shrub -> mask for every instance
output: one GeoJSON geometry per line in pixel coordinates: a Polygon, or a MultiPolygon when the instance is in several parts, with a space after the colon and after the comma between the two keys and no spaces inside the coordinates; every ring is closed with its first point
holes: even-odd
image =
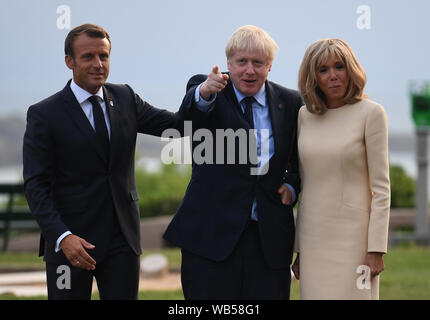
{"type": "MultiPolygon", "coordinates": [[[[191,166],[163,165],[161,172],[148,172],[143,169],[136,169],[136,180],[139,196],[139,200],[140,214],[142,218],[169,215],[173,215],[179,206],[183,198],[191,176],[191,166]]],[[[391,208],[411,208],[415,206],[415,182],[413,178],[409,176],[401,166],[397,165],[390,165],[391,197],[391,208]]]]}
{"type": "Polygon", "coordinates": [[[139,195],[139,204],[141,217],[150,217],[166,215],[173,215],[176,211],[180,204],[184,195],[191,176],[191,166],[186,167],[173,165],[163,165],[161,172],[148,172],[143,169],[136,169],[136,183],[139,195]]]}

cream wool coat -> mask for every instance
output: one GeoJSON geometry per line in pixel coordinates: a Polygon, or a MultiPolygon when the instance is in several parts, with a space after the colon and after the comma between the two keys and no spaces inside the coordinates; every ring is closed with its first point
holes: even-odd
{"type": "Polygon", "coordinates": [[[387,252],[387,247],[390,204],[390,191],[388,149],[388,126],[386,114],[382,106],[370,100],[366,99],[354,104],[348,104],[336,109],[328,109],[324,115],[311,114],[304,105],[300,110],[298,120],[298,142],[300,171],[302,182],[302,191],[299,198],[295,247],[296,252],[300,252],[300,287],[302,299],[379,299],[379,275],[371,279],[371,289],[360,289],[357,283],[358,277],[357,268],[363,264],[367,252],[387,252]]]}

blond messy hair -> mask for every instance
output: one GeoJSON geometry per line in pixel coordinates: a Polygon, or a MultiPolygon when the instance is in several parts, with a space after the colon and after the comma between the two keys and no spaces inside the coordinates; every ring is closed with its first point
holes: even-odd
{"type": "Polygon", "coordinates": [[[273,40],[267,32],[256,26],[250,25],[246,25],[239,28],[233,33],[228,42],[226,46],[225,52],[228,60],[232,57],[237,50],[244,50],[252,52],[261,51],[265,56],[267,60],[268,64],[272,64],[274,57],[276,53],[279,48],[275,41],[273,40]]]}
{"type": "Polygon", "coordinates": [[[318,69],[328,61],[330,57],[335,56],[339,58],[344,64],[349,78],[349,82],[343,100],[344,104],[351,104],[362,100],[368,97],[364,92],[364,88],[366,83],[366,74],[348,43],[340,39],[332,38],[317,40],[307,48],[299,72],[298,87],[308,110],[312,113],[319,114],[325,113],[328,107],[326,103],[325,95],[318,86],[317,81],[317,75],[318,69]]]}

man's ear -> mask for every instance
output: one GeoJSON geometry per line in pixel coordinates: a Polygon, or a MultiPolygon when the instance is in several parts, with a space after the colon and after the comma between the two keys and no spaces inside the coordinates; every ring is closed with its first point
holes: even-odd
{"type": "Polygon", "coordinates": [[[74,70],[75,66],[74,60],[70,55],[66,55],[65,58],[65,63],[68,68],[72,70],[74,70]]]}

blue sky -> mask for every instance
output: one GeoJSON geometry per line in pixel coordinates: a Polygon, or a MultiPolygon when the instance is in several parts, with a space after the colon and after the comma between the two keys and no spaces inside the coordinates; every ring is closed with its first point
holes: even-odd
{"type": "Polygon", "coordinates": [[[66,5],[70,10],[71,27],[88,22],[99,24],[110,33],[112,42],[110,83],[129,83],[141,97],[153,105],[174,111],[178,109],[183,97],[187,80],[195,73],[208,73],[216,63],[226,71],[225,44],[235,29],[246,24],[254,24],[266,30],[281,47],[275,58],[269,79],[297,90],[297,74],[305,49],[313,42],[324,37],[337,37],[346,40],[352,47],[367,73],[368,79],[366,90],[370,97],[384,106],[388,115],[390,132],[411,132],[414,127],[411,119],[408,86],[410,80],[430,80],[429,50],[430,10],[430,1],[414,0],[405,1],[373,0],[324,0],[280,1],[228,0],[206,1],[189,0],[99,1],[11,0],[3,1],[0,16],[0,96],[2,100],[0,107],[0,116],[14,114],[24,117],[28,106],[62,89],[72,73],[64,64],[64,40],[69,30],[57,28],[57,19],[62,15],[56,11],[60,5],[66,5]],[[365,4],[370,10],[370,29],[359,29],[356,24],[361,15],[356,9],[365,4]]]}

